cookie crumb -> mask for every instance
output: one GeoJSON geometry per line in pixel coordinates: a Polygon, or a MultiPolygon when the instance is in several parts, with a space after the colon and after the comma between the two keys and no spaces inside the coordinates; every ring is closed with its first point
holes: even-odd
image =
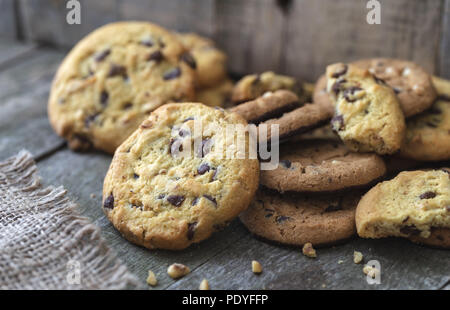
{"type": "Polygon", "coordinates": [[[200,284],[199,289],[200,290],[210,290],[209,283],[207,279],[203,279],[200,284]]]}
{"type": "Polygon", "coordinates": [[[174,263],[168,267],[167,272],[170,277],[174,279],[178,279],[190,273],[190,268],[182,264],[176,263],[174,263]]]}
{"type": "Polygon", "coordinates": [[[363,269],[364,274],[368,275],[373,279],[375,279],[376,275],[380,272],[379,271],[378,269],[373,267],[369,265],[365,265],[363,269]]]}
{"type": "Polygon", "coordinates": [[[262,273],[262,267],[260,263],[258,261],[254,260],[252,262],[252,272],[256,274],[258,274],[262,273]]]}
{"type": "Polygon", "coordinates": [[[316,250],[314,249],[312,244],[308,242],[309,243],[304,244],[303,248],[302,249],[303,254],[308,257],[312,258],[316,258],[317,257],[316,252],[316,250]]]}
{"type": "Polygon", "coordinates": [[[157,284],[157,280],[155,274],[150,270],[148,270],[148,276],[146,281],[148,285],[152,286],[156,286],[157,284]]]}
{"type": "Polygon", "coordinates": [[[358,251],[354,251],[353,258],[354,263],[357,264],[361,263],[363,259],[363,255],[362,253],[358,251]]]}

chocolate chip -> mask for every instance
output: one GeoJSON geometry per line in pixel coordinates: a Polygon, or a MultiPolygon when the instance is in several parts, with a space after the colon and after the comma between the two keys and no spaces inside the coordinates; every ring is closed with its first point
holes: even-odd
{"type": "Polygon", "coordinates": [[[406,226],[401,228],[400,231],[401,233],[409,236],[410,235],[416,235],[420,234],[420,230],[419,230],[413,225],[409,226],[406,226]]]}
{"type": "Polygon", "coordinates": [[[421,200],[422,199],[430,199],[436,197],[436,193],[434,192],[428,191],[424,193],[419,196],[421,200]]]}
{"type": "Polygon", "coordinates": [[[209,195],[204,195],[202,196],[212,202],[215,206],[217,206],[217,202],[215,198],[209,195]]]}
{"type": "Polygon", "coordinates": [[[383,86],[387,85],[385,81],[383,79],[379,78],[378,77],[374,75],[375,76],[373,76],[376,83],[380,85],[385,85],[383,86]]]}
{"type": "Polygon", "coordinates": [[[104,204],[104,208],[109,209],[113,209],[114,207],[114,197],[112,193],[105,199],[104,204]]]}
{"type": "Polygon", "coordinates": [[[197,170],[198,174],[201,175],[205,174],[205,173],[210,171],[210,166],[206,163],[204,163],[200,165],[197,170]]]}
{"type": "Polygon", "coordinates": [[[190,120],[194,120],[194,118],[195,117],[191,116],[189,117],[184,120],[183,119],[183,123],[189,121],[190,120]]]}
{"type": "Polygon", "coordinates": [[[171,195],[167,197],[167,201],[173,205],[177,207],[178,207],[182,204],[185,199],[185,197],[181,195],[171,195]]]}
{"type": "Polygon", "coordinates": [[[347,72],[348,68],[347,64],[346,66],[345,64],[344,67],[340,70],[337,71],[332,74],[333,79],[334,78],[337,78],[343,75],[347,72]]]}
{"type": "Polygon", "coordinates": [[[150,39],[145,39],[139,42],[140,44],[145,46],[150,47],[154,45],[154,42],[150,39]]]}
{"type": "Polygon", "coordinates": [[[164,194],[159,194],[157,197],[157,199],[164,199],[166,195],[164,194]]]}
{"type": "Polygon", "coordinates": [[[336,81],[332,86],[332,91],[337,95],[342,89],[342,84],[347,82],[347,80],[345,79],[340,79],[336,81]]]}
{"type": "Polygon", "coordinates": [[[361,91],[362,89],[362,88],[355,86],[351,86],[353,87],[350,87],[344,91],[344,98],[349,102],[354,102],[358,99],[354,98],[350,98],[350,95],[354,95],[356,93],[354,92],[361,91]]]}
{"type": "Polygon", "coordinates": [[[214,169],[213,167],[214,171],[211,177],[210,182],[212,182],[216,180],[217,172],[218,174],[218,169],[214,169]]]}
{"type": "Polygon", "coordinates": [[[325,213],[329,212],[333,212],[337,211],[342,210],[342,207],[339,203],[334,205],[329,205],[324,211],[325,213]]]}
{"type": "Polygon", "coordinates": [[[442,94],[438,96],[437,99],[438,100],[445,101],[449,101],[450,103],[450,96],[442,94]]]}
{"type": "Polygon", "coordinates": [[[180,76],[181,75],[181,71],[179,67],[175,67],[167,71],[163,74],[163,79],[165,80],[169,80],[174,79],[180,76]]]}
{"type": "Polygon", "coordinates": [[[111,52],[110,49],[107,49],[105,50],[101,52],[100,52],[94,56],[94,60],[97,62],[100,62],[104,60],[110,53],[111,52]]]}
{"type": "Polygon", "coordinates": [[[188,227],[187,236],[188,240],[192,240],[194,236],[195,231],[197,224],[197,222],[192,222],[194,223],[188,223],[188,227]]]}
{"type": "Polygon", "coordinates": [[[338,131],[342,130],[344,127],[344,120],[343,115],[337,115],[332,118],[331,123],[333,127],[333,130],[338,131]]]}
{"type": "Polygon", "coordinates": [[[195,153],[197,157],[202,158],[208,154],[211,150],[213,141],[210,139],[209,138],[202,140],[202,142],[200,148],[197,144],[196,148],[195,153]]]}
{"type": "Polygon", "coordinates": [[[197,197],[195,197],[192,202],[191,205],[193,206],[197,205],[197,204],[199,200],[199,198],[197,197]]]}
{"type": "Polygon", "coordinates": [[[126,68],[125,67],[120,65],[112,64],[110,68],[110,70],[108,74],[108,77],[121,76],[124,78],[127,78],[126,68]]]}
{"type": "Polygon", "coordinates": [[[170,154],[173,155],[175,154],[183,151],[183,146],[181,142],[181,140],[177,139],[171,139],[170,142],[170,154]]]}
{"type": "Polygon", "coordinates": [[[277,223],[281,223],[285,221],[290,220],[291,218],[287,216],[283,216],[279,215],[281,216],[277,216],[275,220],[276,220],[277,223]]]}
{"type": "Polygon", "coordinates": [[[187,64],[193,69],[196,69],[196,62],[195,60],[190,53],[186,52],[181,55],[181,60],[185,62],[187,64]]]}
{"type": "Polygon", "coordinates": [[[280,163],[283,167],[288,169],[289,168],[290,168],[292,163],[290,162],[292,161],[286,160],[281,160],[280,163]]]}
{"type": "Polygon", "coordinates": [[[151,61],[160,62],[164,57],[162,53],[160,53],[162,52],[158,50],[156,51],[155,51],[148,56],[147,61],[151,61]]]}
{"type": "Polygon", "coordinates": [[[140,176],[138,174],[134,173],[133,172],[133,177],[134,179],[138,179],[140,176]]]}
{"type": "Polygon", "coordinates": [[[86,128],[89,128],[92,122],[94,122],[97,117],[98,117],[99,113],[95,113],[95,114],[90,115],[85,118],[85,122],[84,123],[86,128]]]}
{"type": "Polygon", "coordinates": [[[167,45],[161,40],[163,39],[159,39],[159,44],[161,48],[163,48],[167,45]]]}
{"type": "Polygon", "coordinates": [[[395,94],[398,94],[403,91],[399,88],[393,87],[393,90],[395,94]]]}
{"type": "Polygon", "coordinates": [[[190,131],[183,129],[181,129],[178,134],[179,134],[180,137],[188,136],[190,135],[190,131]]]}
{"type": "Polygon", "coordinates": [[[122,108],[123,110],[127,110],[131,108],[133,105],[131,102],[128,102],[124,104],[122,108]]]}
{"type": "Polygon", "coordinates": [[[273,216],[273,213],[268,213],[263,217],[268,218],[269,218],[273,216]]]}
{"type": "Polygon", "coordinates": [[[108,104],[109,95],[107,91],[103,90],[100,95],[100,103],[104,106],[108,104]]]}

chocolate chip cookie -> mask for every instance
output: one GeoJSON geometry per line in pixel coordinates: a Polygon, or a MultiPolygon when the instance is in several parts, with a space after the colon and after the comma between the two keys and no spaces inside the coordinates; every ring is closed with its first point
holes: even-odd
{"type": "Polygon", "coordinates": [[[341,143],[336,141],[324,140],[309,140],[283,146],[280,150],[280,161],[277,169],[261,171],[261,184],[269,188],[282,192],[288,191],[309,192],[329,192],[336,191],[358,187],[364,187],[382,177],[386,173],[386,168],[384,162],[378,155],[371,153],[356,153],[352,152],[341,143]]]}
{"type": "Polygon", "coordinates": [[[310,196],[291,193],[282,195],[278,193],[259,189],[250,207],[240,215],[240,219],[250,232],[266,239],[285,244],[300,246],[309,242],[315,245],[333,244],[351,237],[355,234],[355,209],[361,196],[360,192],[353,192],[340,195],[334,195],[310,196]]]}
{"type": "Polygon", "coordinates": [[[148,248],[181,249],[207,238],[215,231],[223,227],[247,207],[251,201],[257,188],[259,180],[259,160],[249,158],[249,134],[241,135],[246,151],[241,151],[237,144],[237,134],[224,136],[225,128],[229,125],[247,126],[246,121],[236,114],[208,107],[199,103],[188,103],[178,104],[173,103],[158,107],[116,151],[104,182],[103,193],[103,209],[111,223],[130,241],[148,248]]]}
{"type": "Polygon", "coordinates": [[[379,154],[392,154],[399,150],[403,141],[405,133],[405,121],[396,96],[392,89],[381,82],[368,71],[353,65],[338,63],[327,67],[327,90],[335,106],[335,114],[331,121],[332,127],[338,134],[350,150],[361,152],[375,152],[379,154]]]}
{"type": "Polygon", "coordinates": [[[263,121],[281,116],[285,113],[293,110],[301,106],[299,99],[295,93],[287,90],[278,90],[274,92],[267,92],[263,95],[255,99],[230,108],[231,112],[237,113],[249,122],[257,124],[263,121]]]}
{"type": "Polygon", "coordinates": [[[226,107],[230,105],[231,97],[231,92],[233,88],[233,83],[230,79],[225,79],[225,80],[214,86],[206,88],[196,89],[196,101],[212,107],[226,107]]]}
{"type": "Polygon", "coordinates": [[[196,65],[196,84],[197,88],[207,88],[216,86],[227,78],[227,72],[226,65],[227,57],[225,53],[216,47],[213,41],[207,38],[198,35],[194,33],[178,33],[177,35],[179,39],[189,51],[193,58],[192,60],[196,65]]]}
{"type": "Polygon", "coordinates": [[[402,172],[392,180],[380,183],[365,194],[359,203],[356,212],[356,225],[359,236],[365,238],[380,238],[392,236],[410,238],[411,240],[427,244],[449,248],[450,242],[450,169],[402,172]]]}
{"type": "Polygon", "coordinates": [[[424,69],[412,62],[398,59],[379,58],[361,60],[353,63],[351,63],[361,68],[369,70],[377,79],[384,82],[393,89],[399,100],[401,108],[406,118],[422,112],[430,107],[433,103],[436,96],[436,92],[432,84],[430,75],[426,73],[424,69]]]}
{"type": "Polygon", "coordinates": [[[450,159],[450,81],[446,81],[442,79],[433,78],[433,82],[436,86],[438,92],[438,96],[434,104],[426,111],[407,120],[406,125],[406,138],[401,150],[400,155],[405,158],[423,161],[442,161],[450,159]]]}
{"type": "Polygon", "coordinates": [[[236,104],[256,99],[269,91],[273,92],[282,89],[291,91],[301,97],[303,93],[302,85],[294,78],[287,76],[276,74],[273,72],[269,71],[261,74],[256,74],[248,75],[239,80],[235,86],[232,93],[232,101],[236,104]]]}
{"type": "Polygon", "coordinates": [[[63,61],[54,79],[49,99],[48,110],[50,121],[56,133],[65,138],[72,149],[81,150],[93,147],[111,153],[125,140],[154,109],[168,102],[186,101],[194,99],[194,72],[191,57],[172,33],[154,24],[143,22],[119,22],[104,26],[91,33],[77,44],[63,61]]]}

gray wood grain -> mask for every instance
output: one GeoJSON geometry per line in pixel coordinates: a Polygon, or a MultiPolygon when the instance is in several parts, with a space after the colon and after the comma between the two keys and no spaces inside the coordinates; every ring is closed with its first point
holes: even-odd
{"type": "Polygon", "coordinates": [[[121,20],[142,20],[156,23],[173,30],[186,32],[191,31],[210,37],[213,35],[215,23],[215,1],[209,0],[188,0],[178,1],[156,0],[119,0],[119,12],[121,20]]]}
{"type": "Polygon", "coordinates": [[[24,59],[15,66],[8,69],[0,73],[0,105],[1,109],[0,118],[0,158],[4,158],[12,155],[25,148],[29,150],[37,157],[42,156],[53,150],[60,148],[65,143],[53,131],[48,121],[47,114],[47,102],[52,78],[58,64],[62,58],[62,54],[48,51],[35,51],[29,55],[29,59],[24,59]]]}
{"type": "Polygon", "coordinates": [[[439,75],[445,78],[450,79],[450,0],[445,0],[444,8],[442,11],[442,37],[440,45],[440,56],[438,65],[439,65],[439,75]]]}
{"type": "Polygon", "coordinates": [[[219,253],[209,261],[184,278],[172,285],[168,289],[197,289],[200,282],[203,278],[207,278],[212,289],[438,289],[445,285],[450,279],[450,263],[448,251],[425,248],[411,243],[405,240],[388,239],[380,240],[365,240],[356,238],[342,245],[316,249],[318,258],[314,259],[303,256],[300,248],[294,248],[271,244],[254,238],[241,227],[239,230],[243,237],[225,250],[219,253]],[[369,285],[362,270],[364,264],[353,264],[353,250],[363,252],[365,264],[371,260],[378,260],[381,265],[381,285],[369,285]],[[251,260],[257,260],[262,264],[263,270],[261,275],[252,274],[251,265],[251,260]]]}
{"type": "Polygon", "coordinates": [[[432,1],[412,0],[382,1],[381,8],[381,25],[369,25],[366,21],[367,10],[365,1],[344,0],[338,1],[316,0],[317,1],[296,0],[289,11],[287,28],[285,62],[282,67],[283,72],[306,79],[315,79],[325,71],[326,65],[339,61],[346,62],[367,57],[389,57],[402,58],[414,61],[418,63],[431,73],[435,71],[437,48],[440,37],[439,31],[441,19],[442,1],[436,0],[432,1]]]}
{"type": "Polygon", "coordinates": [[[0,0],[0,36],[5,38],[16,39],[18,34],[17,35],[16,22],[16,15],[14,3],[14,0],[0,0]]]}
{"type": "Polygon", "coordinates": [[[9,66],[15,65],[17,61],[19,61],[25,57],[36,48],[34,44],[20,44],[16,41],[11,39],[6,39],[2,38],[0,41],[0,70],[3,70],[9,66]]]}

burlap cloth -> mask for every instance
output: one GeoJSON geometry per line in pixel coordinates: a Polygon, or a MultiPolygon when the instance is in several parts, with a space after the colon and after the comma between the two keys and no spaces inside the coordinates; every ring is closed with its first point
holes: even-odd
{"type": "Polygon", "coordinates": [[[141,284],[114,255],[101,238],[99,229],[86,218],[79,215],[74,204],[66,196],[66,191],[61,187],[56,188],[52,187],[43,188],[36,174],[36,166],[30,154],[24,150],[17,155],[0,163],[0,289],[110,289],[141,288],[141,284]]]}

